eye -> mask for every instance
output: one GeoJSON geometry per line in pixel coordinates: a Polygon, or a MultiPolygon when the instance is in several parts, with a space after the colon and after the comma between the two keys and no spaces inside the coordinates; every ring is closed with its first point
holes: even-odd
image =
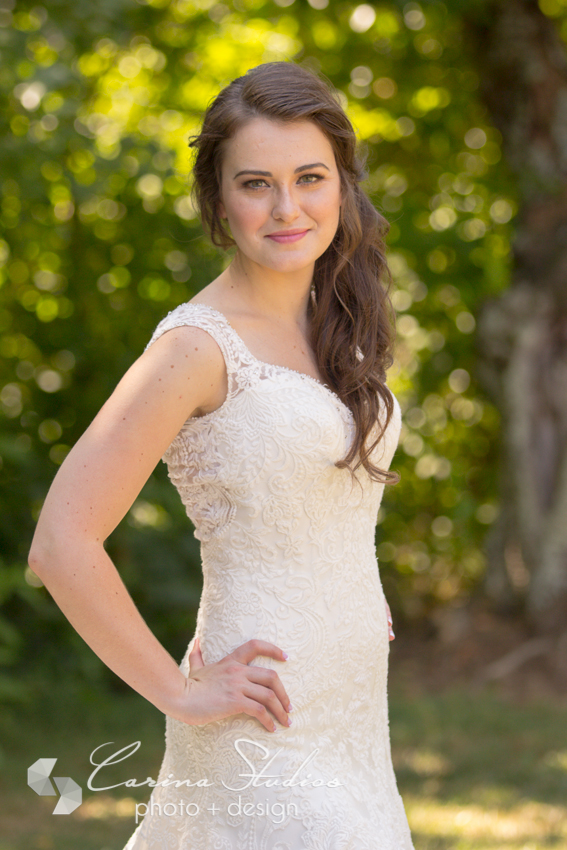
{"type": "Polygon", "coordinates": [[[300,177],[300,181],[304,180],[303,181],[307,183],[313,183],[318,182],[323,179],[323,175],[312,173],[314,174],[305,174],[300,177]]]}
{"type": "Polygon", "coordinates": [[[242,184],[244,188],[255,189],[263,188],[267,184],[265,180],[261,178],[257,178],[255,179],[246,181],[242,184]],[[258,184],[264,184],[262,185],[256,185],[258,184]]]}

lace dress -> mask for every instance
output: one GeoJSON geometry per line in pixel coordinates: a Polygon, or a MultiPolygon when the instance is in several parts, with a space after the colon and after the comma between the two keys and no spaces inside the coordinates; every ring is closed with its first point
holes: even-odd
{"type": "MultiPolygon", "coordinates": [[[[370,480],[362,468],[356,472],[362,488],[333,463],[343,457],[355,430],[351,412],[332,391],[316,379],[282,366],[265,364],[253,356],[221,312],[205,305],[185,302],[160,322],[148,346],[168,330],[183,325],[197,326],[213,336],[224,356],[228,377],[228,397],[217,410],[186,422],[163,457],[200,541],[204,581],[195,634],[179,667],[188,676],[188,656],[198,635],[205,664],[215,663],[252,637],[272,642],[289,654],[288,662],[258,655],[251,664],[276,669],[291,699],[293,724],[269,733],[258,720],[243,713],[195,727],[166,716],[165,755],[145,815],[123,850],[413,850],[412,839],[392,765],[387,698],[389,642],[385,602],[375,551],[375,527],[384,485],[370,480]]],[[[400,406],[394,396],[395,412],[373,458],[383,468],[389,467],[398,443],[401,424],[400,406]]]]}

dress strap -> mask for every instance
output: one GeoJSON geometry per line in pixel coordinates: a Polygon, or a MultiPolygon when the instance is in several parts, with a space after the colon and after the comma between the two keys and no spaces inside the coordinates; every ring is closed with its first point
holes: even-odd
{"type": "Polygon", "coordinates": [[[146,346],[146,350],[165,332],[180,326],[190,326],[197,327],[207,332],[217,343],[223,355],[227,371],[229,395],[237,393],[239,386],[237,375],[242,368],[249,365],[250,357],[246,348],[223,314],[207,305],[198,303],[186,302],[173,309],[158,324],[150,340],[146,346]]]}

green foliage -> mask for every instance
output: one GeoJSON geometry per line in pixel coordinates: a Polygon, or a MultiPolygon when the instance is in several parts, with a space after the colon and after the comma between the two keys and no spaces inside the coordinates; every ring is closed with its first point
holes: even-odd
{"type": "MultiPolygon", "coordinates": [[[[405,412],[400,447],[391,467],[401,472],[402,483],[386,490],[378,535],[380,568],[397,610],[416,617],[430,604],[472,591],[483,571],[482,535],[497,513],[494,472],[498,454],[498,417],[475,380],[475,317],[482,302],[508,285],[512,224],[517,204],[513,182],[501,160],[500,137],[477,98],[478,76],[471,64],[459,16],[442,2],[365,4],[256,0],[216,3],[211,0],[113,0],[99,2],[55,0],[46,6],[5,3],[0,10],[0,88],[6,101],[1,111],[0,372],[0,543],[7,564],[22,575],[20,590],[3,601],[12,626],[0,631],[12,661],[73,665],[84,675],[105,675],[30,572],[23,567],[42,500],[57,468],[128,367],[139,356],[161,316],[190,297],[218,273],[225,259],[203,237],[189,197],[190,158],[186,139],[197,127],[203,109],[223,84],[260,62],[296,58],[319,70],[337,86],[368,153],[368,192],[392,225],[388,240],[398,321],[397,360],[389,381],[405,412]]],[[[199,574],[198,551],[185,516],[160,464],[132,510],[109,541],[109,549],[145,616],[174,653],[182,655],[198,601],[199,574]]]]}

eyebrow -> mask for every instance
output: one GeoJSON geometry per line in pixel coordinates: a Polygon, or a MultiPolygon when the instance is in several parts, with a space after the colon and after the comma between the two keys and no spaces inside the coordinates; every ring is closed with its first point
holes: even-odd
{"type": "MultiPolygon", "coordinates": [[[[269,177],[273,176],[271,172],[256,170],[250,170],[246,169],[235,174],[233,180],[243,175],[265,176],[269,177]]],[[[295,169],[294,174],[296,174],[300,172],[318,167],[322,167],[329,171],[331,170],[323,162],[318,162],[314,163],[301,166],[295,169]]]]}

